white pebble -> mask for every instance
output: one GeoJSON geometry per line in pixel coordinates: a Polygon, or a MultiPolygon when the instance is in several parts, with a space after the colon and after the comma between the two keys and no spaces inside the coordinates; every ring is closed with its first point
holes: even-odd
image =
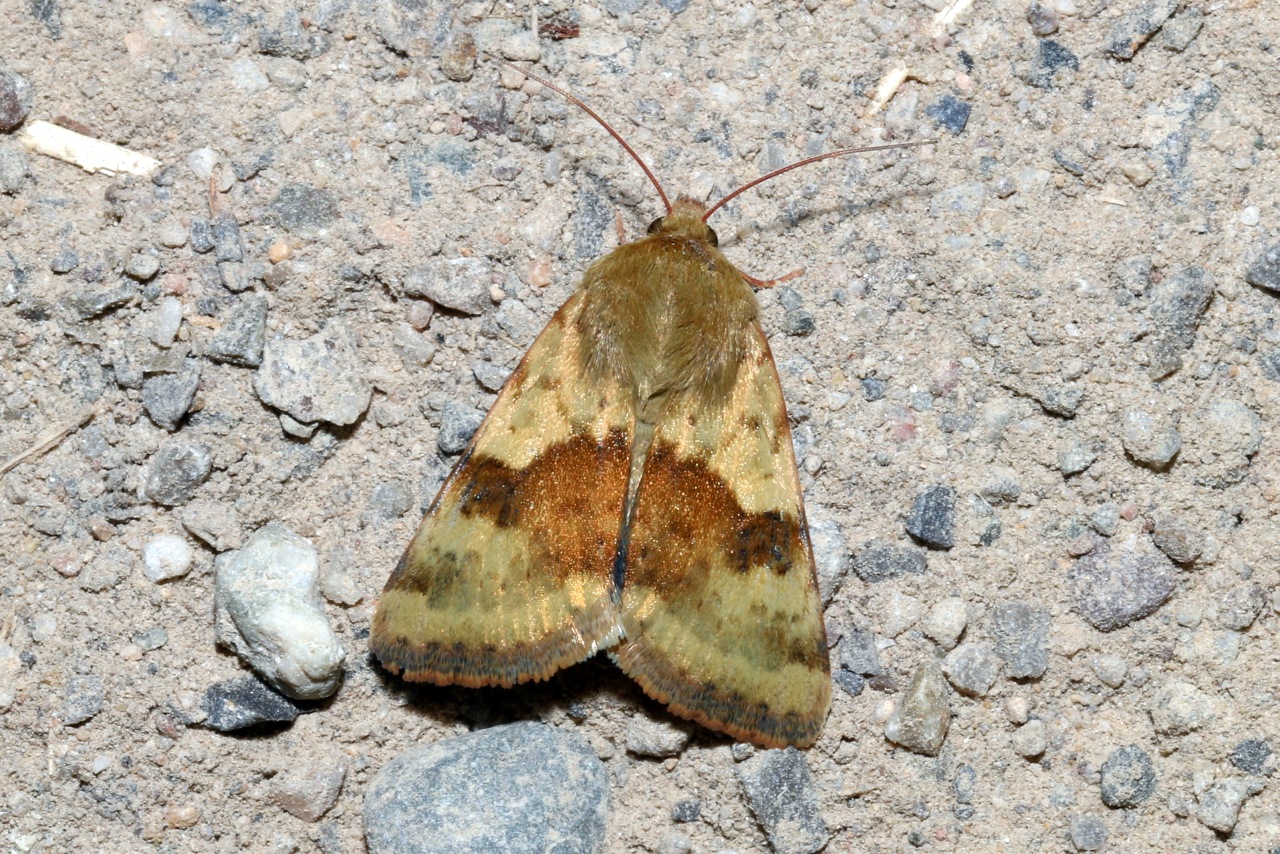
{"type": "Polygon", "coordinates": [[[1012,743],[1014,749],[1017,754],[1027,759],[1032,759],[1043,754],[1047,747],[1047,731],[1044,722],[1040,720],[1030,720],[1013,734],[1012,743]]]}
{"type": "Polygon", "coordinates": [[[338,687],[346,654],[328,622],[317,588],[319,565],[316,550],[309,541],[272,522],[257,531],[240,550],[220,554],[215,563],[215,619],[218,641],[236,652],[253,669],[287,695],[300,699],[315,699],[330,696],[338,687]]]}
{"type": "Polygon", "coordinates": [[[232,82],[238,89],[248,93],[261,92],[270,87],[270,80],[257,64],[247,57],[243,57],[232,62],[229,71],[232,82]]]}
{"type": "Polygon", "coordinates": [[[203,180],[208,180],[212,173],[214,167],[218,161],[218,155],[213,149],[206,147],[192,151],[187,158],[187,164],[197,178],[203,180]]]}
{"type": "Polygon", "coordinates": [[[192,547],[184,537],[172,534],[163,534],[152,539],[143,546],[143,574],[151,581],[157,583],[181,577],[188,573],[194,560],[194,553],[192,547]]]}
{"type": "Polygon", "coordinates": [[[1260,218],[1260,212],[1258,206],[1250,205],[1243,209],[1239,216],[1240,221],[1243,225],[1251,227],[1258,225],[1260,218]]]}
{"type": "Polygon", "coordinates": [[[1007,698],[1004,703],[1004,709],[1007,717],[1012,723],[1020,725],[1026,723],[1028,719],[1030,705],[1028,700],[1023,697],[1012,696],[1007,698]]]}
{"type": "Polygon", "coordinates": [[[5,643],[0,642],[0,711],[7,711],[15,701],[18,675],[20,671],[20,658],[18,652],[5,643]]]}
{"type": "Polygon", "coordinates": [[[963,600],[958,597],[949,597],[936,603],[930,610],[922,626],[924,633],[944,649],[952,649],[967,626],[967,609],[963,600]]]}
{"type": "Polygon", "coordinates": [[[91,770],[94,775],[99,775],[111,767],[112,761],[111,757],[105,754],[99,754],[92,760],[91,770]]]}
{"type": "Polygon", "coordinates": [[[151,336],[152,341],[159,346],[165,348],[172,346],[180,328],[183,314],[181,302],[175,297],[169,296],[160,300],[154,316],[154,324],[151,336]]]}

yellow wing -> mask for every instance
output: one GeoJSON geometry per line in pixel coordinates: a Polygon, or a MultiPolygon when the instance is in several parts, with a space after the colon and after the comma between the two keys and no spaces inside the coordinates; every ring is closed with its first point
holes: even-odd
{"type": "Polygon", "coordinates": [[[658,421],[640,480],[626,552],[621,604],[625,639],[615,653],[617,664],[652,696],[681,715],[737,738],[770,747],[811,745],[822,728],[830,703],[830,671],[824,624],[791,439],[778,375],[762,331],[754,323],[746,354],[726,399],[716,401],[688,390],[672,397],[658,421]]]}
{"type": "Polygon", "coordinates": [[[446,481],[384,589],[373,623],[369,646],[385,666],[410,680],[475,687],[540,680],[615,643],[620,633],[616,591],[612,578],[629,475],[634,418],[633,396],[616,381],[588,369],[578,321],[584,301],[580,292],[565,303],[535,342],[507,383],[469,447],[446,481]]]}

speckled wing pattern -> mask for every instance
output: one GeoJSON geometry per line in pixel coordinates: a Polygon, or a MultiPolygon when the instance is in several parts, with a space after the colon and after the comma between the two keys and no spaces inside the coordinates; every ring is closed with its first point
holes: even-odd
{"type": "Polygon", "coordinates": [[[613,571],[628,483],[634,422],[633,391],[588,367],[578,321],[585,300],[581,291],[562,306],[522,360],[428,512],[383,591],[372,626],[370,648],[384,665],[410,680],[477,687],[540,680],[615,643],[621,635],[613,571]]]}
{"type": "Polygon", "coordinates": [[[725,401],[688,391],[672,397],[658,422],[637,493],[625,563],[622,616],[625,638],[614,654],[618,665],[651,695],[677,713],[737,738],[770,747],[812,744],[820,732],[830,705],[829,659],[810,542],[780,382],[763,332],[754,323],[745,354],[725,401]]]}

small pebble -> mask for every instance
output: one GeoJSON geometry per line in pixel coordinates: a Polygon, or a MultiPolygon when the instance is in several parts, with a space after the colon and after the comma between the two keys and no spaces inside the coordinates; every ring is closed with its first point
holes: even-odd
{"type": "Polygon", "coordinates": [[[427,264],[410,270],[403,283],[403,289],[406,296],[429,299],[436,305],[468,315],[479,315],[486,311],[492,304],[489,292],[493,274],[491,266],[481,258],[474,257],[435,258],[427,264]]]}
{"type": "Polygon", "coordinates": [[[1014,601],[1000,603],[992,610],[990,631],[995,640],[995,652],[1005,661],[1007,677],[1015,679],[1040,678],[1048,668],[1048,656],[1047,641],[1051,622],[1051,618],[1047,610],[1027,603],[1014,601]]]}
{"type": "Polygon", "coordinates": [[[883,672],[874,633],[864,629],[850,628],[845,633],[839,644],[838,651],[838,658],[841,669],[862,676],[875,676],[883,672]]]}
{"type": "Polygon", "coordinates": [[[967,607],[963,599],[956,597],[949,597],[938,602],[931,608],[922,625],[923,632],[943,649],[953,648],[967,626],[967,607]]]}
{"type": "Polygon", "coordinates": [[[65,683],[64,705],[58,716],[63,726],[74,726],[87,722],[102,711],[105,701],[105,689],[100,677],[94,675],[70,676],[65,683]]]}
{"type": "Polygon", "coordinates": [[[1093,657],[1090,661],[1090,665],[1098,679],[1106,686],[1115,689],[1124,684],[1127,673],[1127,665],[1124,660],[1115,655],[1101,654],[1093,657]]]}
{"type": "Polygon", "coordinates": [[[1198,803],[1195,813],[1197,820],[1210,829],[1222,834],[1230,834],[1237,824],[1240,808],[1249,795],[1249,790],[1243,781],[1236,779],[1219,780],[1198,796],[1198,803]]]}
{"type": "Polygon", "coordinates": [[[1104,762],[1101,769],[1100,786],[1102,800],[1108,806],[1115,808],[1135,807],[1148,800],[1155,790],[1156,778],[1150,756],[1135,744],[1115,749],[1104,762]]]}
{"type": "Polygon", "coordinates": [[[1256,585],[1243,585],[1232,588],[1222,595],[1217,608],[1216,621],[1224,628],[1236,631],[1245,631],[1251,626],[1261,613],[1265,603],[1265,595],[1263,589],[1256,585]]]}
{"type": "Polygon", "coordinates": [[[170,219],[165,221],[160,230],[157,238],[159,243],[166,248],[179,248],[187,244],[188,238],[188,230],[177,219],[170,219]]]}
{"type": "MultiPolygon", "coordinates": [[[[392,345],[407,371],[418,371],[430,364],[435,357],[436,347],[428,336],[423,335],[408,323],[396,323],[392,330],[392,345]]],[[[497,367],[485,362],[485,364],[502,373],[504,382],[507,373],[506,369],[497,367]]],[[[500,388],[502,383],[500,381],[495,389],[500,388]]]]}
{"type": "Polygon", "coordinates": [[[1015,695],[1006,698],[1003,705],[1006,716],[1010,722],[1019,725],[1025,724],[1028,720],[1030,711],[1030,702],[1024,697],[1015,695]]]}
{"type": "Polygon", "coordinates": [[[1106,40],[1108,52],[1118,59],[1131,59],[1152,34],[1159,30],[1166,20],[1172,15],[1179,5],[1178,0],[1146,0],[1114,24],[1106,40]]]}
{"type": "Polygon", "coordinates": [[[1214,277],[1201,266],[1190,266],[1161,281],[1152,291],[1148,313],[1154,330],[1148,344],[1149,361],[1147,373],[1154,380],[1164,379],[1182,366],[1182,355],[1194,345],[1197,329],[1214,293],[1214,277]]]}
{"type": "Polygon", "coordinates": [[[473,77],[478,51],[476,40],[468,30],[454,30],[440,50],[439,60],[441,71],[448,79],[457,82],[465,82],[473,77]]]}
{"type": "Polygon", "coordinates": [[[780,750],[771,750],[759,753],[736,768],[752,812],[763,829],[775,854],[814,854],[824,848],[831,836],[821,814],[816,787],[804,753],[791,747],[780,750]]]}
{"type": "Polygon", "coordinates": [[[57,274],[65,274],[75,269],[79,264],[79,256],[75,251],[65,246],[50,260],[49,267],[51,271],[57,274]]]}
{"type": "Polygon", "coordinates": [[[26,153],[21,148],[0,143],[0,193],[15,194],[21,190],[29,174],[29,160],[26,153]]]}
{"type": "Polygon", "coordinates": [[[256,531],[241,550],[220,554],[215,562],[215,623],[219,643],[235,651],[247,664],[284,694],[299,699],[316,699],[330,696],[340,684],[346,653],[330,626],[317,589],[319,567],[316,549],[307,541],[274,522],[256,531]]]}
{"type": "Polygon", "coordinates": [[[1139,464],[1158,470],[1166,468],[1181,448],[1183,439],[1169,417],[1136,407],[1130,407],[1121,414],[1120,439],[1126,451],[1139,464]]]}
{"type": "Polygon", "coordinates": [[[218,163],[218,153],[211,148],[205,147],[191,151],[188,155],[186,161],[188,167],[196,178],[202,181],[208,181],[212,174],[214,166],[218,163]]]}
{"type": "Polygon", "coordinates": [[[1044,722],[1036,718],[1027,722],[1014,732],[1012,739],[1012,745],[1014,752],[1026,759],[1033,760],[1043,755],[1047,748],[1047,729],[1044,722]]]}
{"type": "Polygon", "coordinates": [[[340,794],[347,770],[346,760],[342,753],[334,751],[320,758],[300,761],[289,761],[283,770],[272,779],[269,792],[271,802],[298,819],[308,822],[316,822],[335,805],[340,794]]]}
{"type": "Polygon", "coordinates": [[[406,313],[406,319],[412,328],[418,332],[424,332],[429,326],[434,314],[434,309],[431,302],[424,300],[411,300],[406,313]]]}
{"type": "Polygon", "coordinates": [[[190,223],[189,235],[191,247],[195,252],[202,254],[212,251],[215,246],[212,227],[209,221],[203,218],[193,218],[190,223]]]}
{"type": "Polygon", "coordinates": [[[175,506],[189,501],[211,472],[212,462],[210,449],[205,446],[176,441],[171,441],[161,446],[149,462],[144,487],[147,497],[156,503],[166,506],[175,506]]]}
{"type": "Polygon", "coordinates": [[[926,545],[940,549],[949,549],[954,546],[955,526],[955,506],[957,494],[954,487],[946,486],[930,486],[916,496],[906,523],[907,532],[926,545]]]}
{"type": "Polygon", "coordinates": [[[1072,440],[1063,450],[1059,458],[1059,468],[1064,476],[1071,476],[1084,472],[1097,461],[1100,451],[1099,446],[1093,442],[1082,442],[1078,440],[1072,440]]]}
{"type": "Polygon", "coordinates": [[[1204,541],[1204,534],[1196,530],[1183,520],[1175,516],[1163,515],[1156,518],[1152,531],[1152,542],[1173,561],[1182,564],[1191,564],[1200,556],[1204,541]]]}
{"type": "Polygon", "coordinates": [[[302,423],[325,422],[340,426],[352,425],[367,408],[372,396],[372,386],[365,377],[366,369],[359,355],[355,336],[341,321],[329,321],[321,332],[303,340],[292,340],[277,336],[266,343],[261,364],[254,377],[254,390],[265,404],[285,412],[302,423]]]}
{"type": "Polygon", "coordinates": [[[153,315],[151,340],[160,347],[168,348],[172,346],[180,329],[183,317],[182,303],[175,296],[161,298],[153,315]]]}
{"type": "Polygon", "coordinates": [[[1236,744],[1231,753],[1229,758],[1232,765],[1248,774],[1255,775],[1270,775],[1274,773],[1276,766],[1274,759],[1274,754],[1267,741],[1259,739],[1252,739],[1242,741],[1236,744]]]}
{"type": "Polygon", "coordinates": [[[681,823],[689,823],[698,821],[701,815],[701,802],[695,799],[685,799],[677,802],[673,807],[671,813],[671,817],[674,822],[681,823]]]}
{"type": "Polygon", "coordinates": [[[1152,699],[1149,710],[1154,729],[1162,735],[1171,736],[1185,735],[1204,726],[1213,719],[1213,700],[1195,686],[1182,680],[1176,680],[1164,686],[1152,699]]]}
{"type": "Polygon", "coordinates": [[[310,440],[318,430],[318,423],[304,423],[296,420],[286,413],[280,413],[279,420],[282,430],[286,435],[306,441],[310,440]]]}
{"type": "Polygon", "coordinates": [[[243,295],[239,304],[222,327],[206,345],[205,354],[212,360],[242,367],[257,367],[261,364],[266,338],[268,314],[268,303],[266,297],[256,292],[250,292],[243,295]]]}
{"type": "Polygon", "coordinates": [[[943,660],[942,668],[947,678],[960,694],[973,697],[981,697],[986,695],[994,684],[999,675],[1002,662],[989,645],[975,642],[966,642],[951,650],[943,660]]]}
{"type": "Polygon", "coordinates": [[[1245,278],[1249,284],[1274,292],[1280,292],[1280,242],[1275,242],[1250,263],[1246,269],[1245,278]]]}
{"type": "Polygon", "coordinates": [[[277,264],[289,259],[292,254],[291,246],[285,241],[281,240],[277,240],[271,244],[268,250],[268,261],[273,264],[277,264]]]}
{"type": "Polygon", "coordinates": [[[168,641],[168,636],[166,630],[160,627],[154,627],[138,633],[133,636],[133,643],[137,645],[142,652],[149,652],[163,647],[168,641]]]}
{"type": "Polygon", "coordinates": [[[202,709],[206,716],[204,723],[210,728],[223,732],[235,731],[262,723],[287,723],[295,721],[301,710],[287,698],[273,690],[252,676],[243,676],[210,686],[205,693],[202,703],[202,709]]]}
{"type": "Polygon", "coordinates": [[[228,213],[222,213],[215,217],[211,225],[211,233],[216,259],[220,262],[241,262],[245,259],[239,226],[234,216],[228,213]]]}
{"type": "Polygon", "coordinates": [[[201,813],[195,806],[186,804],[168,804],[164,812],[166,826],[172,829],[187,829],[195,826],[200,821],[201,813]]]}
{"type": "Polygon", "coordinates": [[[1181,52],[1185,50],[1199,33],[1204,24],[1205,14],[1198,8],[1191,6],[1182,9],[1172,21],[1167,21],[1161,29],[1161,33],[1163,40],[1163,47],[1174,52],[1181,52]]]}
{"type": "Polygon", "coordinates": [[[918,666],[898,707],[885,724],[884,734],[887,739],[912,751],[927,756],[936,756],[942,747],[950,722],[949,690],[941,669],[936,662],[930,661],[918,666]]]}
{"type": "Polygon", "coordinates": [[[624,735],[626,748],[629,752],[638,756],[662,758],[679,755],[688,743],[690,736],[689,728],[668,719],[656,720],[641,713],[632,717],[624,735]]]}
{"type": "Polygon", "coordinates": [[[21,125],[28,115],[34,99],[34,91],[27,78],[0,65],[0,133],[9,133],[21,125]]]}
{"type": "Polygon", "coordinates": [[[155,374],[146,378],[143,383],[141,396],[143,408],[154,423],[169,431],[177,430],[195,398],[201,374],[201,363],[194,359],[185,359],[178,373],[155,374]]]}
{"type": "Polygon", "coordinates": [[[4,641],[0,641],[0,712],[7,712],[14,703],[17,694],[18,676],[23,660],[19,653],[14,648],[4,641]]]}
{"type": "Polygon", "coordinates": [[[1083,814],[1073,816],[1070,820],[1069,831],[1072,843],[1078,852],[1105,851],[1108,835],[1106,824],[1102,819],[1093,815],[1083,814]]]}
{"type": "Polygon", "coordinates": [[[152,254],[139,252],[132,255],[129,259],[124,269],[125,274],[140,281],[148,281],[158,273],[160,268],[160,260],[152,254]]]}
{"type": "Polygon", "coordinates": [[[285,229],[306,239],[314,239],[322,235],[323,231],[340,218],[340,212],[337,203],[330,192],[304,183],[296,182],[283,186],[269,205],[285,229]]]}
{"type": "Polygon", "coordinates": [[[853,556],[853,570],[863,582],[874,583],[906,575],[921,575],[927,570],[927,562],[924,552],[917,548],[907,545],[898,545],[887,541],[872,540],[853,556]]]}
{"type": "Polygon", "coordinates": [[[1133,535],[1119,542],[1103,541],[1093,552],[1078,559],[1067,575],[1073,590],[1074,608],[1084,619],[1100,631],[1109,632],[1154,613],[1172,594],[1175,588],[1176,570],[1167,557],[1155,549],[1148,538],[1133,535]]]}
{"type": "Polygon", "coordinates": [[[475,432],[483,421],[484,415],[472,407],[451,401],[446,404],[441,416],[441,425],[437,437],[437,444],[442,454],[449,455],[456,455],[466,448],[475,432]]]}
{"type": "Polygon", "coordinates": [[[1251,205],[1246,207],[1240,212],[1239,219],[1241,223],[1246,226],[1251,227],[1258,225],[1260,218],[1260,212],[1257,206],[1251,205]]]}
{"type": "Polygon", "coordinates": [[[1034,34],[1041,37],[1050,35],[1058,30],[1058,19],[1057,12],[1052,6],[1043,4],[1037,0],[1033,0],[1027,7],[1026,18],[1034,34]]]}
{"type": "Polygon", "coordinates": [[[610,796],[609,773],[584,739],[574,733],[531,721],[480,729],[402,753],[381,768],[369,783],[362,810],[368,854],[418,854],[432,850],[455,854],[532,854],[554,851],[558,854],[592,854],[603,849],[610,796]]]}

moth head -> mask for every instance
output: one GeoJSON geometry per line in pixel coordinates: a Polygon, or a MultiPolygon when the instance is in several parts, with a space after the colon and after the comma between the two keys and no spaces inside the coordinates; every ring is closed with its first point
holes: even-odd
{"type": "Polygon", "coordinates": [[[681,195],[675,202],[666,216],[660,217],[651,222],[647,230],[650,235],[661,233],[673,234],[705,242],[718,247],[718,237],[715,231],[705,223],[706,206],[698,200],[681,195]]]}

